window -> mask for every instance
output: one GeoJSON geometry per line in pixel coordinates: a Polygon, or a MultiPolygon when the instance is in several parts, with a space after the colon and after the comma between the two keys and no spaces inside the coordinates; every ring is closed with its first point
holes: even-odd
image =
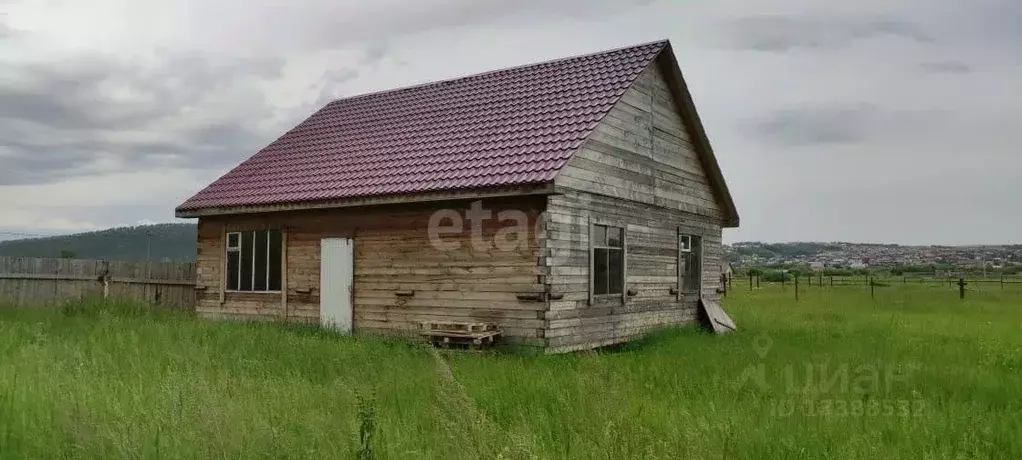
{"type": "Polygon", "coordinates": [[[279,292],[281,288],[282,242],[281,232],[277,230],[259,230],[255,231],[227,233],[227,260],[226,283],[228,291],[257,292],[279,292]]]}
{"type": "Polygon", "coordinates": [[[592,225],[590,239],[591,275],[591,294],[596,296],[603,295],[622,294],[624,286],[624,233],[623,228],[603,225],[592,225]]]}
{"type": "Polygon", "coordinates": [[[678,275],[679,287],[679,292],[692,293],[698,292],[701,282],[701,238],[698,236],[683,234],[679,234],[679,258],[678,265],[679,271],[678,275]]]}

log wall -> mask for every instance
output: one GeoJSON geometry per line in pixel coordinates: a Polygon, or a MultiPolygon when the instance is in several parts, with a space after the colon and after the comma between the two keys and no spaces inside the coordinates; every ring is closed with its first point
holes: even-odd
{"type": "Polygon", "coordinates": [[[444,245],[458,245],[457,249],[436,248],[431,242],[428,229],[431,215],[442,209],[451,209],[465,220],[470,201],[435,205],[399,206],[208,217],[199,219],[198,284],[202,290],[197,310],[203,316],[224,318],[269,319],[315,322],[319,321],[320,239],[331,237],[349,237],[355,239],[354,330],[359,333],[414,334],[419,320],[492,321],[500,324],[510,342],[543,346],[546,303],[518,299],[519,294],[542,294],[544,287],[535,229],[545,202],[541,196],[511,200],[483,200],[482,208],[496,213],[514,210],[523,212],[529,222],[516,235],[510,221],[486,220],[476,238],[467,218],[461,231],[442,236],[444,245]],[[269,228],[285,230],[286,301],[281,293],[225,293],[221,304],[225,232],[269,228]],[[412,296],[397,296],[397,292],[414,291],[412,296]],[[502,238],[509,243],[496,246],[495,238],[502,238]],[[512,248],[514,241],[523,243],[512,248]]]}

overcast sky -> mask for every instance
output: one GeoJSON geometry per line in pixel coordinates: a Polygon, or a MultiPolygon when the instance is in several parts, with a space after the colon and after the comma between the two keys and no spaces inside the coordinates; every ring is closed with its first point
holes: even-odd
{"type": "Polygon", "coordinates": [[[671,39],[741,215],[741,229],[726,231],[725,240],[894,242],[911,244],[1022,243],[1022,3],[1017,0],[825,0],[435,0],[295,0],[281,1],[239,0],[0,0],[0,231],[31,233],[65,232],[173,220],[173,207],[334,98],[667,38],[671,39]]]}

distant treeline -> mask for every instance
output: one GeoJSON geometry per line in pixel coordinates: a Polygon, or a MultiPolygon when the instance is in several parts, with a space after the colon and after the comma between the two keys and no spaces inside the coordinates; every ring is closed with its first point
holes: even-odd
{"type": "Polygon", "coordinates": [[[159,224],[147,226],[124,227],[92,232],[50,237],[13,240],[0,242],[0,256],[16,257],[71,258],[111,260],[146,260],[147,256],[153,261],[194,261],[196,252],[197,231],[195,224],[159,224]]]}

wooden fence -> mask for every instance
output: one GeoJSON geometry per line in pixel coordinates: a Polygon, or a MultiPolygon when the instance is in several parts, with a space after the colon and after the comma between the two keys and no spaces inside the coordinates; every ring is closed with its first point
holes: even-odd
{"type": "MultiPolygon", "coordinates": [[[[795,299],[799,299],[800,287],[803,292],[814,287],[864,286],[869,288],[871,296],[875,296],[877,286],[881,288],[902,285],[943,286],[956,289],[960,298],[965,299],[967,290],[986,290],[997,289],[998,284],[1001,291],[1008,289],[1016,290],[1015,286],[1022,286],[1022,277],[1000,275],[996,277],[977,279],[967,279],[963,277],[956,277],[890,276],[881,277],[867,276],[830,276],[818,274],[804,277],[794,276],[783,278],[778,282],[763,283],[779,285],[783,291],[792,288],[795,299]],[[966,288],[970,286],[988,286],[984,289],[966,288]]],[[[761,287],[760,275],[748,275],[748,290],[752,290],[761,287]]],[[[722,275],[721,279],[725,294],[734,287],[735,278],[722,275]]]]}
{"type": "Polygon", "coordinates": [[[94,260],[25,258],[0,257],[0,306],[33,306],[57,304],[64,301],[91,298],[107,298],[146,302],[153,305],[174,308],[193,309],[196,301],[195,282],[195,264],[183,262],[109,261],[94,260]]]}

